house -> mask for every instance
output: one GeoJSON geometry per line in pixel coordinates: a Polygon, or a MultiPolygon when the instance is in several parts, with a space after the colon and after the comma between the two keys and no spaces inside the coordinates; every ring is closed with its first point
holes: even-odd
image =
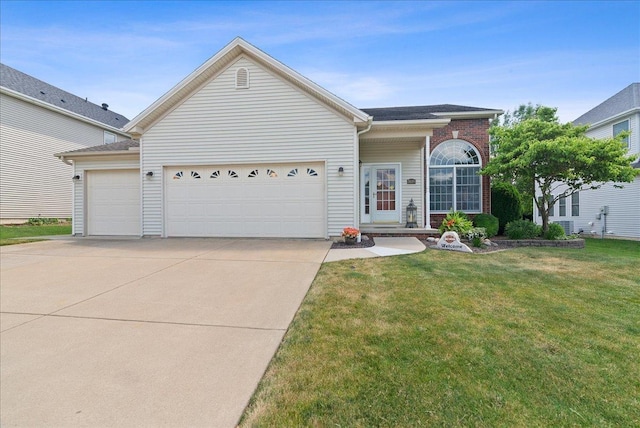
{"type": "Polygon", "coordinates": [[[132,139],[109,145],[56,154],[74,165],[74,174],[79,175],[74,194],[74,234],[84,235],[275,237],[326,238],[339,236],[345,226],[372,227],[378,225],[403,228],[407,206],[412,199],[418,208],[418,226],[429,227],[454,206],[469,213],[490,212],[489,181],[475,174],[488,158],[488,121],[503,111],[451,105],[358,109],[238,37],[123,127],[132,139]]]}
{"type": "Polygon", "coordinates": [[[3,223],[20,222],[32,217],[55,218],[71,218],[71,205],[73,168],[53,157],[53,153],[113,142],[129,136],[120,129],[129,121],[125,117],[108,109],[107,103],[99,106],[5,65],[0,63],[0,219],[3,223]]]}
{"type": "MultiPolygon", "coordinates": [[[[640,239],[640,175],[631,183],[606,183],[598,189],[585,190],[558,201],[548,221],[562,224],[568,234],[581,231],[601,236],[603,235],[640,239]]],[[[640,154],[640,83],[633,83],[573,121],[573,125],[589,125],[586,135],[593,139],[610,138],[623,131],[630,131],[630,135],[626,138],[629,154],[640,154]]],[[[640,160],[632,164],[636,168],[640,168],[640,160]]],[[[541,218],[535,208],[534,218],[541,218]]],[[[566,188],[560,187],[557,192],[561,192],[566,188]]]]}

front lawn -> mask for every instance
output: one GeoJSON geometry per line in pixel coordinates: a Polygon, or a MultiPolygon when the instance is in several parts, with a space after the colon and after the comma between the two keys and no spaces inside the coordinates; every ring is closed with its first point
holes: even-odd
{"type": "Polygon", "coordinates": [[[342,261],[323,265],[301,308],[242,419],[242,426],[487,426],[640,426],[640,281],[638,276],[640,242],[589,239],[584,250],[545,248],[525,248],[488,254],[463,254],[432,250],[409,256],[342,261]]]}
{"type": "Polygon", "coordinates": [[[28,225],[0,226],[0,246],[5,245],[17,244],[21,243],[38,241],[43,239],[38,237],[54,235],[70,235],[72,229],[70,223],[64,223],[62,224],[28,225]]]}

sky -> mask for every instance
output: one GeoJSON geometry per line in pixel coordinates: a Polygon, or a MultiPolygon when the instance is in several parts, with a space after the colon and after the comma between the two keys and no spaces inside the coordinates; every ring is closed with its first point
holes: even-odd
{"type": "Polygon", "coordinates": [[[382,2],[224,1],[45,1],[0,1],[0,62],[97,104],[109,103],[110,109],[132,119],[236,37],[240,37],[358,108],[416,105],[453,104],[509,111],[529,102],[558,108],[560,122],[570,122],[640,78],[640,1],[386,1],[382,2]]]}

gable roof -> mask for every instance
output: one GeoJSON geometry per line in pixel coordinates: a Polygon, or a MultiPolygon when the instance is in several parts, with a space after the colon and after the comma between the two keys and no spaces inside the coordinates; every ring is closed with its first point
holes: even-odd
{"type": "Polygon", "coordinates": [[[640,83],[633,83],[628,86],[619,92],[587,112],[573,121],[573,125],[583,125],[587,124],[592,125],[602,122],[609,119],[613,119],[624,114],[630,113],[636,110],[640,112],[640,83]]]}
{"type": "Polygon", "coordinates": [[[372,116],[374,121],[416,120],[437,119],[444,117],[473,118],[473,117],[484,118],[491,118],[504,112],[500,110],[457,105],[445,104],[439,105],[415,106],[388,107],[380,108],[365,108],[361,110],[372,116]]]}
{"type": "Polygon", "coordinates": [[[121,128],[129,122],[127,118],[115,112],[111,111],[47,83],[26,74],[4,64],[0,64],[0,86],[33,99],[38,100],[61,109],[77,114],[117,129],[121,128]]]}
{"type": "Polygon", "coordinates": [[[141,134],[158,119],[178,105],[186,98],[241,55],[245,55],[300,89],[352,120],[357,124],[366,125],[369,120],[368,115],[270,56],[238,36],[231,42],[157,100],[150,106],[133,119],[124,127],[124,131],[136,134],[141,134]]]}

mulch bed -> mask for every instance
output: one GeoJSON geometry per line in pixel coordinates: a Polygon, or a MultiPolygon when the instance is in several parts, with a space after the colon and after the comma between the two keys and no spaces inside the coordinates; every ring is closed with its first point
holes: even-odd
{"type": "Polygon", "coordinates": [[[363,248],[374,247],[375,243],[373,238],[366,239],[364,234],[360,243],[351,244],[347,244],[342,241],[336,242],[333,243],[331,249],[352,249],[363,248]]]}

